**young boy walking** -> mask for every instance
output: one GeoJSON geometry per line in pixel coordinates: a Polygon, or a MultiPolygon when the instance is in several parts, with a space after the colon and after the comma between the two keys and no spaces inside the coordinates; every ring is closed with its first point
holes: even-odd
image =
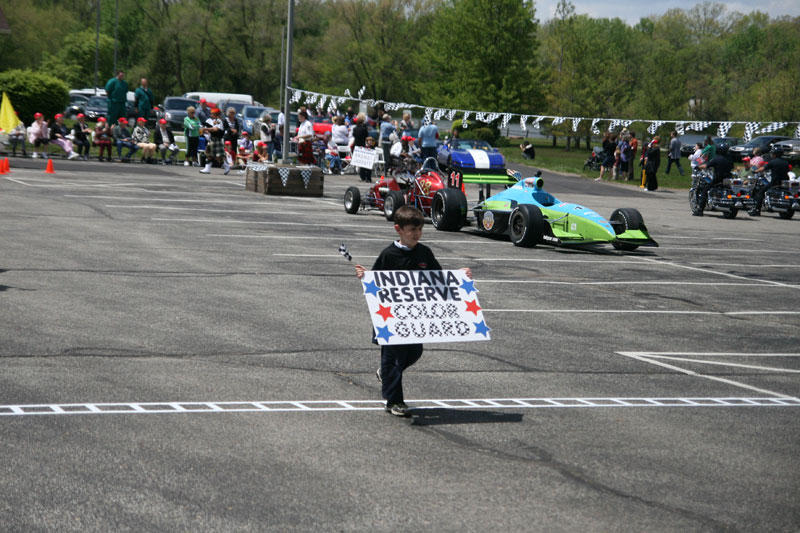
{"type": "MultiPolygon", "coordinates": [[[[420,243],[424,221],[423,214],[416,208],[406,205],[398,208],[394,214],[395,228],[399,238],[388,246],[380,253],[371,270],[442,270],[431,249],[420,243]]],[[[382,396],[386,402],[385,411],[395,416],[409,417],[409,408],[404,402],[402,383],[402,373],[420,359],[423,351],[423,344],[407,344],[403,345],[381,345],[381,363],[377,373],[378,380],[382,382],[382,396]]],[[[356,275],[359,279],[363,278],[365,269],[362,265],[355,264],[356,275]]],[[[463,268],[468,278],[473,279],[470,268],[463,268]]]]}

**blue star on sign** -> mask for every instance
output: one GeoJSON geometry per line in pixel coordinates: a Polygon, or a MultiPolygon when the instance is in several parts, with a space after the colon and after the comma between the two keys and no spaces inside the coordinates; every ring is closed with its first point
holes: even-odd
{"type": "Polygon", "coordinates": [[[379,338],[383,339],[388,342],[389,338],[394,335],[393,333],[389,331],[389,327],[388,326],[384,326],[382,327],[378,327],[376,337],[379,338]]]}
{"type": "Polygon", "coordinates": [[[461,289],[465,291],[467,294],[471,294],[471,292],[479,292],[478,290],[474,288],[474,281],[470,280],[464,280],[461,285],[461,289]]]}
{"type": "Polygon", "coordinates": [[[373,281],[367,282],[361,282],[364,284],[365,290],[365,294],[371,294],[375,296],[380,292],[381,292],[381,290],[376,284],[374,280],[373,281]]]}
{"type": "Polygon", "coordinates": [[[488,333],[491,329],[484,323],[486,322],[482,320],[482,321],[474,323],[473,323],[476,329],[475,332],[476,334],[480,334],[485,336],[488,337],[488,333]]]}

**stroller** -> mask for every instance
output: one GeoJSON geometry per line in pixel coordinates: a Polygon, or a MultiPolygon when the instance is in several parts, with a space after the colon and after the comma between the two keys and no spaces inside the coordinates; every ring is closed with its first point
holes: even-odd
{"type": "Polygon", "coordinates": [[[591,156],[587,159],[583,166],[583,170],[588,170],[596,171],[600,170],[605,154],[602,147],[595,146],[593,147],[591,156]]]}

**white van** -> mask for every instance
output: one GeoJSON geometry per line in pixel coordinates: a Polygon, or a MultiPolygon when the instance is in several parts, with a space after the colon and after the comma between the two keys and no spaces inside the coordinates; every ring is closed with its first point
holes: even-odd
{"type": "Polygon", "coordinates": [[[185,98],[197,100],[204,99],[208,102],[219,103],[217,102],[228,101],[242,102],[248,105],[253,105],[254,101],[252,95],[245,94],[227,93],[192,91],[181,95],[185,98]]]}

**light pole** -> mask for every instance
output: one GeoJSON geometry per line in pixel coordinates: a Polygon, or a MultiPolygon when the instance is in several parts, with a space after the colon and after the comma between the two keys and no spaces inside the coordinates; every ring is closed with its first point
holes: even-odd
{"type": "Polygon", "coordinates": [[[96,32],[95,55],[95,72],[94,78],[93,93],[96,94],[98,84],[99,56],[99,41],[100,19],[100,0],[97,0],[96,5],[97,12],[96,21],[96,32]]]}
{"type": "Polygon", "coordinates": [[[294,0],[289,0],[287,28],[286,49],[286,74],[285,85],[280,89],[284,94],[284,129],[283,136],[282,163],[286,164],[290,163],[289,155],[290,139],[290,100],[287,87],[291,86],[292,66],[293,22],[294,24],[294,0]]]}
{"type": "Polygon", "coordinates": [[[282,25],[281,42],[281,53],[280,57],[281,59],[280,63],[281,67],[280,73],[279,98],[279,109],[283,109],[284,99],[285,94],[284,87],[285,64],[283,60],[285,52],[285,43],[286,27],[282,25]]]}

